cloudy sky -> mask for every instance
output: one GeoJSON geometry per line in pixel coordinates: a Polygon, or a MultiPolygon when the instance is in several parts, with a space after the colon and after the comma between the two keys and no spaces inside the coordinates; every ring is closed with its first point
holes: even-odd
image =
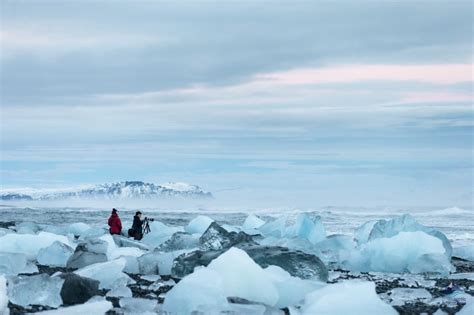
{"type": "Polygon", "coordinates": [[[470,206],[473,202],[473,142],[472,9],[470,1],[289,1],[175,2],[1,1],[1,185],[3,189],[17,187],[59,187],[124,180],[141,180],[154,182],[183,181],[197,184],[230,202],[254,201],[269,206],[278,204],[298,207],[324,205],[451,206],[470,206]]]}

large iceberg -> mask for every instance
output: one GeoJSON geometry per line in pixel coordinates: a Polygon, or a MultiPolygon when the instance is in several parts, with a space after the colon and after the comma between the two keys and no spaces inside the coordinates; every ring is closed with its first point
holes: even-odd
{"type": "Polygon", "coordinates": [[[54,266],[59,267],[65,267],[67,263],[69,258],[70,258],[74,251],[72,247],[56,240],[54,243],[49,246],[45,248],[40,249],[37,258],[38,263],[42,265],[54,266]]]}
{"type": "Polygon", "coordinates": [[[265,221],[253,214],[249,214],[242,225],[242,230],[246,233],[252,235],[261,233],[258,230],[261,226],[265,224],[265,221]]]}
{"type": "MultiPolygon", "coordinates": [[[[435,229],[423,226],[419,223],[409,214],[404,214],[404,215],[388,220],[379,220],[374,223],[367,238],[367,242],[373,240],[380,238],[388,238],[396,235],[402,232],[412,232],[421,231],[440,239],[445,249],[445,254],[449,259],[452,254],[452,247],[450,242],[446,236],[441,232],[435,229]]],[[[359,243],[363,243],[370,227],[371,223],[366,223],[359,228],[355,233],[359,243]]]]}
{"type": "Polygon", "coordinates": [[[49,246],[56,241],[60,242],[73,247],[73,245],[66,236],[53,234],[48,232],[41,232],[37,234],[7,234],[1,237],[0,238],[0,252],[18,253],[25,254],[31,259],[35,259],[41,249],[49,246]]]}
{"type": "Polygon", "coordinates": [[[115,260],[102,263],[98,263],[90,265],[76,271],[74,272],[81,276],[91,278],[99,281],[100,283],[99,288],[112,289],[120,286],[124,286],[134,282],[129,276],[122,272],[126,264],[126,260],[124,258],[120,258],[115,260]]]}
{"type": "Polygon", "coordinates": [[[317,290],[306,295],[304,304],[302,308],[303,314],[338,315],[356,314],[373,315],[394,315],[398,313],[392,307],[380,300],[375,291],[375,285],[371,282],[347,281],[341,283],[333,284],[317,290]]]}
{"type": "Polygon", "coordinates": [[[325,239],[326,235],[325,229],[323,225],[320,217],[316,217],[312,219],[305,213],[301,213],[297,216],[295,224],[287,227],[284,236],[287,237],[295,237],[303,239],[307,239],[310,243],[315,244],[325,239]]]}
{"type": "MultiPolygon", "coordinates": [[[[360,252],[354,251],[349,264],[352,269],[363,271],[375,271],[401,273],[410,271],[416,263],[426,254],[445,254],[445,249],[441,240],[424,232],[417,231],[415,232],[401,232],[391,237],[376,238],[361,246],[360,252]]],[[[451,270],[447,264],[448,270],[442,270],[444,274],[451,270]]],[[[445,265],[444,261],[439,265],[445,265]]],[[[437,256],[429,256],[432,258],[437,256]]]]}
{"type": "Polygon", "coordinates": [[[182,231],[182,227],[171,227],[164,224],[158,221],[149,222],[151,231],[143,236],[142,242],[152,247],[157,247],[169,239],[174,233],[182,231]]]}
{"type": "Polygon", "coordinates": [[[59,277],[51,277],[46,274],[38,274],[40,275],[10,277],[8,281],[8,295],[12,303],[26,307],[29,305],[43,305],[53,307],[59,307],[63,302],[61,298],[60,293],[64,280],[59,277]]]}

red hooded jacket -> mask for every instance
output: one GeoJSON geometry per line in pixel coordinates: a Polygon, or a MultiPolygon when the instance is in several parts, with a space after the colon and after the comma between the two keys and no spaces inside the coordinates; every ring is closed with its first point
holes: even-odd
{"type": "Polygon", "coordinates": [[[110,231],[111,234],[120,234],[122,229],[122,226],[121,221],[117,213],[112,213],[112,214],[108,220],[108,224],[110,227],[109,231],[110,231]]]}

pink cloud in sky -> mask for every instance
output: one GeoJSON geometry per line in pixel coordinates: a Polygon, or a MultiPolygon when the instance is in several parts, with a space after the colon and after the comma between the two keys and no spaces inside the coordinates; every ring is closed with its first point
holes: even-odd
{"type": "Polygon", "coordinates": [[[450,92],[413,92],[415,93],[410,93],[406,95],[402,98],[402,102],[411,103],[434,102],[465,102],[472,101],[473,97],[472,95],[464,93],[450,92]]]}
{"type": "Polygon", "coordinates": [[[349,65],[320,68],[306,68],[259,75],[256,79],[264,81],[268,80],[286,84],[308,84],[331,83],[349,82],[366,81],[417,81],[428,83],[447,84],[451,84],[463,82],[468,82],[473,80],[473,69],[471,64],[445,64],[423,65],[395,65],[375,64],[373,65],[349,65]]]}

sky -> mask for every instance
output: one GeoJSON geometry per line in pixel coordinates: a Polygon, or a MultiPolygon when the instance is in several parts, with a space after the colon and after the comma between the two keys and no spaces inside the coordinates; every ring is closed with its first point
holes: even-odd
{"type": "Polygon", "coordinates": [[[473,52],[472,5],[470,1],[289,1],[183,1],[179,2],[125,1],[7,1],[1,1],[0,93],[1,99],[1,189],[24,187],[46,188],[131,180],[141,180],[154,183],[187,182],[198,185],[230,204],[256,204],[263,206],[313,207],[330,205],[343,206],[452,206],[473,207],[473,52]]]}

